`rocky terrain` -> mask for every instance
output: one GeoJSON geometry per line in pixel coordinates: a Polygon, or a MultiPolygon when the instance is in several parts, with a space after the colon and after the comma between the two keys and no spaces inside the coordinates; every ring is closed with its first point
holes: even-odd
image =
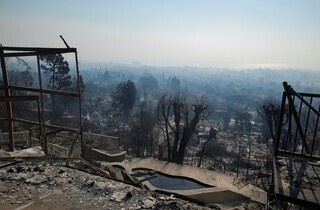
{"type": "MultiPolygon", "coordinates": [[[[30,149],[18,150],[10,153],[0,149],[0,210],[23,210],[23,209],[36,210],[42,209],[49,210],[55,209],[59,210],[64,209],[74,210],[79,209],[153,209],[259,209],[264,209],[265,205],[257,203],[247,199],[241,202],[228,202],[221,204],[215,204],[209,203],[205,206],[200,201],[196,201],[189,197],[183,196],[179,194],[174,195],[169,192],[161,191],[153,191],[146,189],[146,186],[137,181],[133,181],[129,174],[123,172],[121,181],[116,178],[110,178],[110,166],[113,170],[113,174],[120,174],[108,162],[99,162],[92,164],[81,158],[74,158],[67,161],[63,158],[45,156],[40,147],[28,148],[30,149]]],[[[155,166],[160,161],[142,159],[142,164],[155,166]]],[[[200,175],[208,178],[208,173],[200,175]]],[[[135,160],[133,164],[138,164],[139,160],[135,160]]],[[[191,169],[187,167],[187,171],[191,174],[191,169]]]]}
{"type": "MultiPolygon", "coordinates": [[[[21,162],[8,166],[4,167],[5,162],[2,162],[0,172],[0,209],[15,209],[19,210],[26,209],[34,210],[41,209],[148,209],[207,209],[209,208],[176,198],[172,195],[165,195],[143,189],[95,175],[65,166],[61,163],[43,162],[21,162]]],[[[218,208],[215,206],[211,206],[211,208],[218,208]]]]}

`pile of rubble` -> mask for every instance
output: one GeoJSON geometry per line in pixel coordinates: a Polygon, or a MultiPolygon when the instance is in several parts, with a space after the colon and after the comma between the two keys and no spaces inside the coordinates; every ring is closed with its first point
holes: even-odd
{"type": "MultiPolygon", "coordinates": [[[[19,162],[12,165],[7,165],[0,161],[0,209],[19,209],[17,210],[27,209],[120,209],[210,209],[209,208],[171,196],[153,192],[126,184],[108,179],[104,177],[94,175],[63,165],[65,163],[60,163],[49,161],[43,162],[19,162]]],[[[213,209],[217,206],[211,206],[213,209]]]]}

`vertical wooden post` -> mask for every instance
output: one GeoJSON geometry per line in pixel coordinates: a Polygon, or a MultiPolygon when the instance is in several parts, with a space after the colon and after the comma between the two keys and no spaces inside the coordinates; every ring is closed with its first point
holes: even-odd
{"type": "MultiPolygon", "coordinates": [[[[6,102],[7,116],[8,123],[9,139],[9,149],[10,151],[14,151],[14,144],[13,129],[12,110],[12,104],[10,100],[7,100],[6,102]]],[[[5,91],[5,95],[8,99],[10,95],[10,90],[8,80],[6,68],[6,66],[4,54],[4,51],[1,46],[0,49],[0,53],[1,61],[2,73],[5,91]]]]}
{"type": "Polygon", "coordinates": [[[32,141],[31,143],[32,139],[31,138],[32,134],[32,130],[30,128],[29,132],[28,145],[29,148],[33,147],[32,146],[32,141]]]}
{"type": "MultiPolygon", "coordinates": [[[[76,63],[77,79],[78,88],[79,102],[79,115],[80,133],[81,151],[81,155],[85,154],[84,153],[84,149],[83,132],[83,127],[82,110],[82,100],[81,95],[82,97],[81,88],[81,83],[80,78],[79,65],[77,53],[77,50],[75,50],[75,59],[76,63]]],[[[61,37],[67,46],[69,48],[68,46],[62,37],[61,37]]]]}
{"type": "Polygon", "coordinates": [[[48,155],[47,152],[48,149],[46,148],[48,147],[47,142],[47,137],[41,138],[43,136],[45,136],[45,131],[44,120],[45,122],[44,115],[44,111],[43,90],[42,79],[40,62],[39,55],[37,55],[38,76],[38,77],[39,81],[40,93],[40,107],[39,105],[39,101],[37,102],[38,107],[39,119],[40,133],[40,138],[38,139],[41,139],[45,142],[40,142],[40,144],[43,148],[45,154],[48,155]]]}

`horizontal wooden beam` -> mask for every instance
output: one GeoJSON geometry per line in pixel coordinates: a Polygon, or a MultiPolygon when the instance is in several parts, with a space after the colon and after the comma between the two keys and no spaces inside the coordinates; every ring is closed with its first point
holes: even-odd
{"type": "Polygon", "coordinates": [[[35,101],[39,100],[39,96],[11,96],[3,97],[5,96],[0,96],[0,101],[35,101]]]}
{"type": "Polygon", "coordinates": [[[14,161],[12,162],[0,165],[0,168],[2,168],[13,165],[17,163],[20,163],[22,161],[14,161]]]}
{"type": "Polygon", "coordinates": [[[1,51],[1,49],[7,51],[38,51],[36,52],[50,51],[67,50],[77,51],[76,50],[76,48],[53,48],[37,47],[15,47],[1,46],[0,49],[1,51]]]}
{"type": "Polygon", "coordinates": [[[39,125],[39,122],[35,121],[29,120],[18,118],[12,118],[13,122],[14,121],[25,123],[36,125],[39,125]]]}
{"type": "Polygon", "coordinates": [[[75,92],[67,91],[58,90],[44,89],[29,87],[13,86],[9,86],[9,89],[14,90],[30,91],[33,92],[49,94],[53,94],[65,96],[80,97],[80,94],[75,92]]]}
{"type": "MultiPolygon", "coordinates": [[[[76,133],[80,133],[80,130],[75,128],[73,128],[61,126],[49,124],[45,124],[43,125],[49,128],[60,129],[64,131],[68,131],[76,133]]],[[[18,118],[12,118],[14,122],[15,121],[25,123],[36,125],[39,125],[39,122],[35,121],[29,120],[18,118]]]]}
{"type": "Polygon", "coordinates": [[[310,93],[298,92],[298,94],[300,94],[302,96],[307,97],[311,97],[320,98],[320,94],[310,93]]]}
{"type": "Polygon", "coordinates": [[[0,157],[0,161],[8,161],[12,160],[17,161],[58,161],[75,160],[81,160],[80,158],[76,157],[67,158],[67,157],[49,156],[26,156],[20,157],[14,156],[10,156],[8,157],[0,157]]]}
{"type": "Polygon", "coordinates": [[[308,155],[303,154],[299,153],[286,152],[286,151],[278,149],[277,151],[277,155],[280,156],[290,156],[309,159],[312,160],[319,160],[320,162],[320,157],[318,156],[311,156],[310,154],[308,155]]]}
{"type": "Polygon", "coordinates": [[[68,131],[76,133],[78,133],[79,135],[80,131],[79,129],[67,127],[55,125],[50,124],[49,126],[49,124],[45,124],[45,126],[51,128],[60,129],[64,131],[68,131]]]}
{"type": "Polygon", "coordinates": [[[76,52],[69,49],[65,49],[63,50],[50,51],[36,52],[22,52],[8,53],[4,53],[1,55],[0,56],[7,57],[16,57],[33,56],[48,55],[57,54],[72,53],[76,53],[76,52]]]}

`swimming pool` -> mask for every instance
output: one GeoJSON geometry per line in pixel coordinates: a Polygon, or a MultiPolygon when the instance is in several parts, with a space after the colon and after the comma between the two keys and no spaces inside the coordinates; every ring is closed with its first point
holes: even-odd
{"type": "Polygon", "coordinates": [[[167,175],[159,172],[151,173],[150,174],[151,170],[141,169],[132,170],[136,173],[145,173],[147,174],[142,177],[147,178],[154,176],[153,178],[149,179],[148,180],[149,183],[156,188],[166,190],[186,190],[201,189],[210,187],[214,187],[213,186],[207,185],[192,179],[184,177],[167,175]]]}

